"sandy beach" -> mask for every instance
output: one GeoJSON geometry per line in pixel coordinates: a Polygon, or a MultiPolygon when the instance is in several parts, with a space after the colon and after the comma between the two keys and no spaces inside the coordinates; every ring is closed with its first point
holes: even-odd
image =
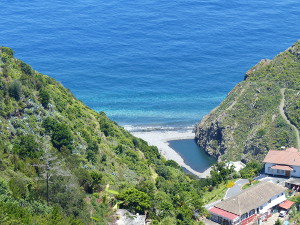
{"type": "Polygon", "coordinates": [[[159,152],[168,160],[172,160],[176,161],[179,165],[183,167],[192,173],[200,178],[204,178],[208,176],[209,176],[211,167],[209,168],[205,171],[202,173],[198,172],[194,170],[188,165],[184,162],[183,158],[173,149],[170,147],[168,141],[174,140],[193,139],[194,139],[194,134],[191,129],[190,130],[182,132],[178,131],[160,131],[138,132],[131,132],[131,134],[139,138],[141,138],[148,142],[149,145],[153,145],[158,147],[159,152]]]}

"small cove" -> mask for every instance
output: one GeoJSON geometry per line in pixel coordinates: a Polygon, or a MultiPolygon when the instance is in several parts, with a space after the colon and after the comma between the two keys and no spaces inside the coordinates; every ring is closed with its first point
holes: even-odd
{"type": "Polygon", "coordinates": [[[204,150],[197,145],[194,139],[187,139],[183,140],[173,140],[168,142],[170,147],[173,149],[184,159],[185,163],[195,170],[199,172],[203,172],[216,162],[216,160],[205,153],[204,150]]]}

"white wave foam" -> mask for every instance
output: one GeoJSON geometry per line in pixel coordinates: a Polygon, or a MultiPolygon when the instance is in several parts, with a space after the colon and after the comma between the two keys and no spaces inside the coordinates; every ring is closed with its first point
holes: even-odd
{"type": "Polygon", "coordinates": [[[172,131],[183,132],[192,131],[194,130],[194,126],[182,127],[164,126],[146,126],[136,125],[138,126],[132,125],[123,125],[124,129],[130,132],[151,132],[155,131],[164,132],[172,131]]]}

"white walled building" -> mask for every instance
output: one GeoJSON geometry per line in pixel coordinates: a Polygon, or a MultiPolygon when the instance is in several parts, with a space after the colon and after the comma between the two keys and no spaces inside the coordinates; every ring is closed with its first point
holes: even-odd
{"type": "Polygon", "coordinates": [[[293,148],[289,148],[285,150],[270,150],[263,161],[265,164],[265,173],[267,174],[280,176],[293,177],[300,177],[300,153],[297,149],[293,148]]]}
{"type": "Polygon", "coordinates": [[[245,225],[255,221],[261,222],[268,218],[271,214],[273,208],[276,208],[279,204],[284,202],[286,199],[285,193],[286,189],[285,187],[269,182],[262,182],[242,191],[241,193],[233,197],[227,199],[217,204],[213,207],[209,209],[211,216],[211,220],[221,224],[236,225],[245,225]]]}

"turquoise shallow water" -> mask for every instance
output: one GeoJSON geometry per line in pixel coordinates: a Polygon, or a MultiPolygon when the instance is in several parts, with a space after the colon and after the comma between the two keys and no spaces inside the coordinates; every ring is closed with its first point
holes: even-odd
{"type": "Polygon", "coordinates": [[[60,81],[75,94],[74,95],[96,111],[104,111],[121,125],[146,126],[158,129],[162,127],[172,127],[176,130],[180,127],[192,126],[223,100],[236,83],[242,80],[245,72],[262,58],[271,58],[288,47],[300,37],[300,4],[297,0],[274,1],[262,0],[244,1],[230,0],[226,1],[216,0],[150,0],[136,1],[122,0],[98,1],[94,0],[14,1],[1,1],[0,30],[0,44],[14,48],[17,57],[32,65],[35,69],[60,81]]]}

